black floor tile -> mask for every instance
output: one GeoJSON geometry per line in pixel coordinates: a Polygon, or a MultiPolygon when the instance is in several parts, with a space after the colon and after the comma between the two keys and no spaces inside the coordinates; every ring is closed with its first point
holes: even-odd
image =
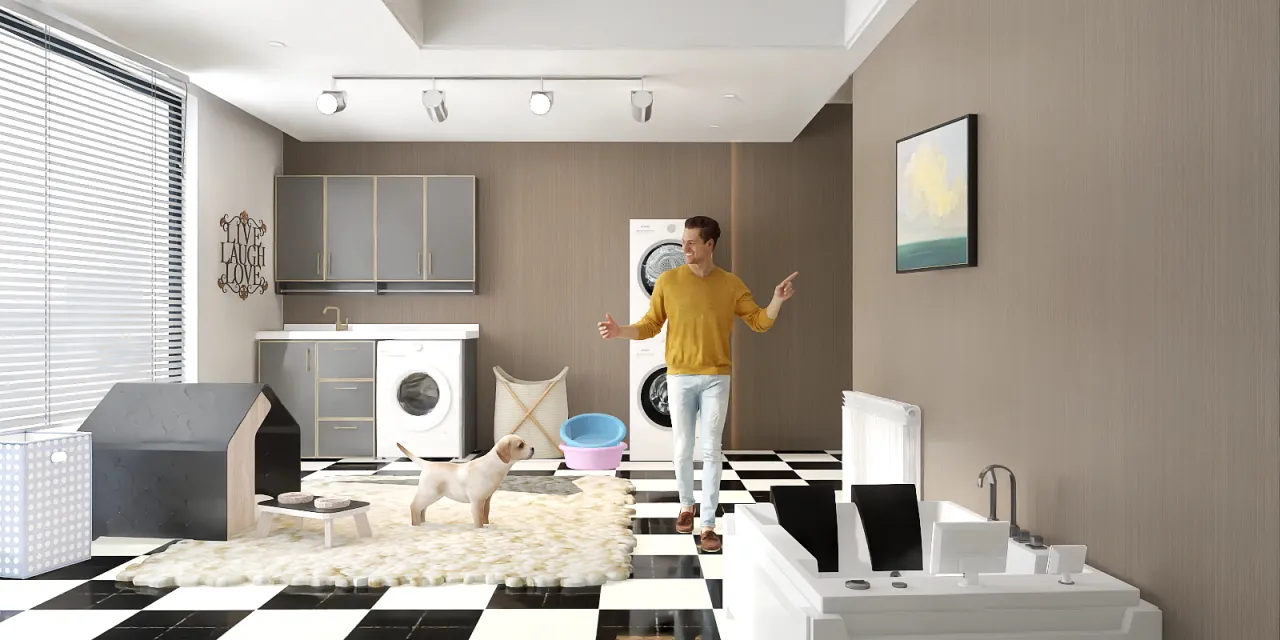
{"type": "Polygon", "coordinates": [[[473,630],[470,628],[447,628],[425,627],[419,627],[410,634],[408,640],[470,640],[473,630]]]}
{"type": "Polygon", "coordinates": [[[0,611],[0,623],[19,614],[23,611],[0,611]]]}
{"type": "Polygon", "coordinates": [[[508,472],[508,476],[531,477],[547,477],[555,475],[555,471],[547,470],[513,470],[508,472]]]}
{"type": "Polygon", "coordinates": [[[796,472],[788,470],[737,470],[736,472],[739,478],[743,479],[760,480],[778,480],[787,479],[791,480],[800,479],[800,476],[796,472]]]}
{"type": "Polygon", "coordinates": [[[838,470],[842,469],[842,463],[838,461],[792,461],[787,464],[794,470],[838,470]]]}
{"type": "Polygon", "coordinates": [[[675,474],[674,470],[621,470],[616,472],[615,477],[633,479],[675,479],[675,474]]]}
{"type": "Polygon", "coordinates": [[[421,470],[389,469],[384,469],[375,472],[373,476],[420,476],[421,470]]]}
{"type": "Polygon", "coordinates": [[[639,579],[661,579],[684,578],[696,579],[702,578],[701,563],[696,555],[655,556],[633,555],[632,560],[633,571],[630,578],[639,579]]]}
{"type": "Polygon", "coordinates": [[[390,461],[381,461],[377,462],[336,462],[328,466],[323,470],[330,471],[376,471],[386,466],[390,461]]]}
{"type": "Polygon", "coordinates": [[[231,628],[253,612],[243,609],[242,611],[194,611],[177,626],[183,627],[197,628],[231,628]]]}
{"type": "Polygon", "coordinates": [[[217,640],[230,630],[225,628],[175,627],[164,632],[157,636],[155,640],[217,640]]]}
{"type": "Polygon", "coordinates": [[[766,490],[767,491],[751,491],[750,493],[756,503],[771,503],[771,492],[766,490]]]}
{"type": "Polygon", "coordinates": [[[487,609],[593,609],[598,608],[600,596],[600,587],[511,588],[499,586],[488,604],[487,609]]]}
{"type": "Polygon", "coordinates": [[[163,544],[152,550],[146,553],[145,555],[153,555],[161,553],[166,551],[173,545],[181,541],[176,539],[163,544]]]}
{"type": "Polygon", "coordinates": [[[776,453],[762,454],[741,454],[729,453],[724,456],[731,462],[777,462],[782,460],[776,453]]]}
{"type": "Polygon", "coordinates": [[[357,627],[349,632],[344,640],[407,640],[412,631],[412,627],[357,627]]]}
{"type": "Polygon", "coordinates": [[[423,617],[424,611],[418,610],[370,610],[358,624],[357,628],[371,628],[378,627],[411,629],[416,626],[423,617]]]}
{"type": "MultiPolygon", "coordinates": [[[[135,559],[136,556],[95,556],[84,561],[29,578],[26,580],[90,580],[108,571],[135,559]]],[[[0,583],[10,578],[0,578],[0,583]]]]}
{"type": "MultiPolygon", "coordinates": [[[[725,480],[723,478],[720,482],[720,491],[741,490],[746,490],[745,486],[741,481],[735,480],[725,480]]],[[[694,486],[695,490],[702,490],[702,484],[701,480],[695,480],[694,486]]]]}
{"type": "Polygon", "coordinates": [[[842,453],[832,453],[828,455],[831,455],[838,460],[842,460],[842,453]]]}
{"type": "Polygon", "coordinates": [[[177,626],[193,613],[189,611],[162,611],[148,610],[138,612],[116,626],[124,628],[158,628],[165,629],[177,626]]]}
{"type": "Polygon", "coordinates": [[[141,610],[175,589],[174,588],[158,589],[143,587],[136,587],[131,584],[92,580],[71,588],[65,592],[33,608],[37,610],[79,610],[88,609],[141,610]]]}
{"type": "Polygon", "coordinates": [[[483,612],[476,610],[427,610],[419,624],[419,628],[461,628],[472,629],[477,625],[483,612]]]}
{"type": "Polygon", "coordinates": [[[810,486],[815,486],[828,487],[834,490],[838,490],[842,489],[842,481],[838,480],[809,480],[805,482],[810,486]]]}
{"type": "Polygon", "coordinates": [[[316,472],[313,470],[302,470],[300,473],[300,479],[305,478],[311,475],[316,472]]]}
{"type": "Polygon", "coordinates": [[[157,628],[133,628],[115,627],[104,632],[95,637],[95,640],[154,640],[167,631],[167,629],[157,628]]]}
{"type": "Polygon", "coordinates": [[[599,612],[597,640],[616,640],[639,637],[655,637],[685,640],[720,640],[714,612],[710,610],[671,610],[667,611],[641,610],[603,610],[599,612]]]}
{"type": "Polygon", "coordinates": [[[350,588],[289,586],[285,588],[260,608],[263,609],[371,609],[373,605],[386,592],[387,588],[350,588]]]}
{"type": "Polygon", "coordinates": [[[633,518],[631,526],[633,533],[638,534],[674,534],[678,533],[675,528],[676,518],[633,518]]]}
{"type": "Polygon", "coordinates": [[[723,579],[708,579],[705,580],[709,593],[713,609],[723,609],[723,579]]]}
{"type": "Polygon", "coordinates": [[[812,455],[827,454],[826,450],[775,450],[774,453],[777,454],[802,455],[812,455]]]}
{"type": "Polygon", "coordinates": [[[675,491],[636,491],[634,494],[635,503],[679,503],[679,494],[675,491]]]}

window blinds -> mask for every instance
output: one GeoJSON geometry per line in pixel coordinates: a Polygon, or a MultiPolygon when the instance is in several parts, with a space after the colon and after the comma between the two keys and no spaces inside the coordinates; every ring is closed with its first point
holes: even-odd
{"type": "Polygon", "coordinates": [[[0,431],[21,427],[75,429],[116,382],[180,381],[182,374],[182,207],[185,86],[171,78],[0,9],[0,259],[0,431]]]}

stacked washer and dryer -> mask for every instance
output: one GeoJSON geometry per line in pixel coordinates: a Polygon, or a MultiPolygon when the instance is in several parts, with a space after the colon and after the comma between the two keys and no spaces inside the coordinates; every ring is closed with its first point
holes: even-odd
{"type": "MultiPolygon", "coordinates": [[[[629,448],[631,461],[672,461],[674,454],[671,417],[667,393],[665,351],[666,329],[664,325],[663,331],[652,339],[630,342],[630,399],[629,448]]],[[[648,312],[651,296],[658,276],[670,269],[684,265],[685,259],[681,248],[684,219],[638,219],[630,221],[630,241],[629,282],[630,316],[627,323],[636,323],[648,312]]],[[[698,448],[695,440],[695,458],[698,448]]]]}

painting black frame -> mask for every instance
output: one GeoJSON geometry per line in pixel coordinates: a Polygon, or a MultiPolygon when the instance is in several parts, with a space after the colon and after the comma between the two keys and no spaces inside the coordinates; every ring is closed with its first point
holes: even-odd
{"type": "Polygon", "coordinates": [[[895,182],[893,215],[895,234],[894,254],[895,272],[901,274],[974,267],[978,266],[978,223],[977,219],[978,185],[978,157],[977,150],[978,118],[977,114],[970,113],[936,125],[901,138],[895,141],[895,182]],[[967,201],[967,262],[960,264],[935,266],[912,269],[901,269],[898,257],[898,218],[899,214],[897,200],[899,173],[897,166],[897,150],[902,143],[944,127],[968,120],[966,135],[967,139],[967,183],[966,187],[967,201]]]}

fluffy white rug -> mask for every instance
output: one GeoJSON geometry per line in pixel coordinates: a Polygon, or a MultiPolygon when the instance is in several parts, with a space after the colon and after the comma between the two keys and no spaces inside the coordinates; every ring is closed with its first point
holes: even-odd
{"type": "Polygon", "coordinates": [[[636,540],[630,528],[634,486],[626,479],[588,475],[575,481],[581,492],[568,496],[499,491],[492,498],[490,524],[481,531],[471,525],[470,506],[443,499],[426,510],[426,524],[410,527],[408,506],[416,487],[378,482],[379,477],[310,479],[303,481],[302,490],[317,496],[340,496],[372,503],[368,515],[374,537],[357,540],[353,518],[335,520],[334,548],[323,548],[323,522],[276,515],[270,536],[260,539],[251,532],[225,542],[183,541],[124,569],[116,579],[142,586],[230,586],[247,583],[323,586],[355,586],[438,585],[448,583],[488,583],[512,586],[586,586],[627,579],[636,540]]]}

